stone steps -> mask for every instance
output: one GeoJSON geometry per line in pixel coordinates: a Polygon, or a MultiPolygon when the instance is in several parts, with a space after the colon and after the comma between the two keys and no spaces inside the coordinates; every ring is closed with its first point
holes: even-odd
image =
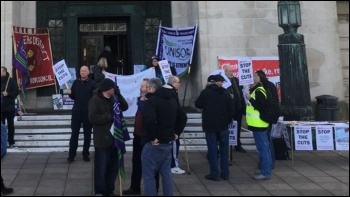
{"type": "MultiPolygon", "coordinates": [[[[15,123],[16,132],[15,136],[16,146],[19,148],[8,149],[8,152],[67,152],[69,148],[69,141],[71,133],[70,124],[71,115],[23,115],[22,117],[18,117],[15,123]]],[[[186,141],[187,150],[207,150],[205,136],[202,130],[201,119],[201,113],[187,113],[188,121],[184,130],[185,132],[185,140],[184,142],[183,135],[180,136],[180,144],[181,142],[180,150],[185,150],[184,145],[186,141]]],[[[255,146],[253,136],[251,132],[242,130],[241,137],[242,146],[248,150],[255,150],[255,146]]],[[[127,117],[126,119],[131,139],[133,138],[134,126],[134,117],[127,117]]],[[[78,151],[82,151],[83,139],[83,131],[82,128],[79,137],[79,143],[78,151]]],[[[127,151],[132,151],[132,140],[130,140],[125,142],[127,151]]],[[[94,149],[92,140],[91,147],[92,152],[94,149]]]]}

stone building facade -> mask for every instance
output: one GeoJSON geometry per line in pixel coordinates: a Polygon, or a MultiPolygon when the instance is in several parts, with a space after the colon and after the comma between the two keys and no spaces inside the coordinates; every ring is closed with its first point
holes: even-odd
{"type": "MultiPolygon", "coordinates": [[[[283,30],[278,26],[277,7],[277,1],[172,1],[164,3],[164,7],[155,7],[163,15],[169,14],[170,20],[164,18],[164,26],[181,27],[198,24],[198,32],[192,68],[184,105],[193,107],[193,102],[204,87],[209,74],[218,67],[217,56],[238,56],[247,57],[278,56],[278,35],[283,34],[283,30]]],[[[307,1],[300,1],[302,25],[297,32],[304,35],[306,47],[311,99],[315,104],[315,97],[321,95],[332,95],[339,98],[340,113],[342,118],[348,118],[349,102],[349,1],[319,1],[315,2],[307,1]]],[[[43,10],[36,1],[1,1],[1,65],[12,69],[13,46],[12,39],[12,26],[37,27],[44,23],[38,18],[43,10]]],[[[84,3],[74,2],[64,4],[61,11],[66,25],[79,17],[79,6],[87,6],[104,9],[114,5],[117,9],[121,4],[115,5],[110,2],[99,1],[97,5],[84,5],[84,3]]],[[[52,108],[51,96],[40,93],[39,89],[28,90],[27,100],[23,101],[27,109],[37,109],[52,108]]],[[[144,20],[144,13],[150,17],[157,15],[148,2],[140,2],[145,10],[141,9],[142,13],[139,18],[130,15],[130,21],[144,20]]],[[[130,64],[142,64],[147,55],[136,52],[132,52],[130,64]]],[[[184,97],[184,83],[179,96],[184,97]]],[[[92,19],[95,15],[92,8],[91,16],[83,15],[92,19]]],[[[74,42],[75,37],[72,37],[68,42],[74,42]]],[[[47,20],[50,20],[50,13],[47,13],[47,20]]],[[[137,31],[130,33],[137,37],[137,31]]],[[[125,0],[124,4],[132,6],[140,6],[128,4],[125,0]]],[[[69,56],[66,51],[64,56],[69,56]]],[[[186,81],[185,77],[182,81],[186,81]]]]}

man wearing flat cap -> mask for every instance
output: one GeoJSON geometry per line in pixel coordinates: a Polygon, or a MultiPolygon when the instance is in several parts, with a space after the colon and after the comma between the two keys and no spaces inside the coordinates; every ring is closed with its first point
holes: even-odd
{"type": "Polygon", "coordinates": [[[209,180],[215,181],[219,181],[220,177],[225,180],[229,180],[228,156],[229,138],[228,125],[232,122],[234,114],[234,110],[232,101],[231,97],[229,93],[226,89],[222,87],[222,83],[226,80],[220,75],[208,76],[208,85],[201,92],[199,96],[195,102],[195,106],[200,109],[202,109],[202,126],[205,133],[208,151],[208,158],[210,166],[210,173],[204,177],[209,180]],[[218,153],[217,148],[219,144],[220,160],[218,163],[218,153]]]}
{"type": "Polygon", "coordinates": [[[94,185],[95,195],[99,195],[108,196],[113,194],[115,182],[118,172],[118,159],[116,155],[117,148],[115,148],[113,142],[114,139],[110,131],[112,124],[113,124],[114,112],[113,105],[117,96],[120,106],[121,111],[126,111],[128,108],[128,104],[120,92],[118,86],[110,79],[106,78],[102,80],[100,89],[96,89],[94,92],[94,96],[89,100],[88,111],[89,109],[89,119],[93,126],[94,144],[95,149],[94,185]]]}

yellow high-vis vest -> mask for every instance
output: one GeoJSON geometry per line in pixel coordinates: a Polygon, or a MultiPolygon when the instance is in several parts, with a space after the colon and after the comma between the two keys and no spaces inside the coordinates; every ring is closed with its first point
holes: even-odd
{"type": "MultiPolygon", "coordinates": [[[[269,125],[270,124],[260,119],[260,113],[259,111],[254,109],[254,108],[248,100],[246,110],[246,121],[249,127],[250,126],[260,128],[267,128],[269,125]]],[[[255,101],[255,92],[259,89],[264,95],[266,99],[267,97],[266,92],[264,88],[262,87],[257,87],[251,94],[251,99],[252,97],[255,101]]]]}

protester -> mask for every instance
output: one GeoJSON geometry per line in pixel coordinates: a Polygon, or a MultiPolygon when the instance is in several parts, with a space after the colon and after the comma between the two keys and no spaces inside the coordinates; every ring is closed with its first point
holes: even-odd
{"type": "MultiPolygon", "coordinates": [[[[180,122],[185,122],[186,125],[187,121],[187,115],[181,108],[181,107],[178,96],[178,92],[181,84],[180,79],[176,76],[170,76],[167,82],[163,87],[169,90],[173,96],[177,101],[179,106],[180,106],[180,118],[183,120],[180,122]]],[[[179,138],[175,140],[174,139],[173,144],[172,154],[171,169],[172,173],[177,174],[183,174],[186,172],[179,167],[178,156],[180,144],[180,140],[179,138]]],[[[180,131],[176,129],[174,131],[180,135],[183,131],[180,131]]],[[[185,126],[183,125],[177,125],[177,127],[181,128],[185,126]]]]}
{"type": "MultiPolygon", "coordinates": [[[[2,122],[1,125],[1,159],[3,159],[7,152],[7,131],[6,127],[2,122]]],[[[8,188],[5,186],[3,178],[1,173],[1,196],[4,196],[13,193],[13,188],[8,188]]]]}
{"type": "MultiPolygon", "coordinates": [[[[276,106],[272,110],[280,112],[279,106],[279,102],[278,93],[277,89],[274,83],[268,80],[264,71],[260,70],[258,70],[255,72],[260,78],[260,80],[263,86],[267,92],[268,93],[269,90],[270,94],[268,94],[266,94],[271,96],[272,101],[270,102],[275,103],[278,104],[273,106],[276,106]]],[[[271,156],[271,168],[273,169],[275,165],[275,152],[273,142],[271,137],[271,133],[272,125],[278,123],[276,122],[270,122],[269,125],[267,132],[268,139],[269,141],[271,156]]],[[[260,164],[259,167],[260,169],[260,164]]]]}
{"type": "Polygon", "coordinates": [[[267,98],[266,91],[260,82],[260,78],[257,73],[254,73],[254,84],[252,84],[250,89],[250,93],[246,93],[247,102],[246,113],[246,120],[248,127],[253,133],[254,138],[259,158],[260,166],[261,170],[258,170],[254,178],[258,180],[266,180],[271,179],[271,156],[269,143],[267,135],[267,130],[269,125],[270,124],[260,119],[260,114],[266,110],[267,102],[267,98]]]}
{"type": "MultiPolygon", "coordinates": [[[[166,83],[163,77],[163,75],[161,71],[160,67],[158,63],[160,60],[158,56],[157,55],[153,55],[151,58],[151,62],[148,64],[147,68],[149,68],[154,67],[155,69],[157,79],[158,77],[161,80],[163,85],[166,83]]],[[[173,76],[176,76],[177,74],[175,67],[170,67],[171,72],[173,76]]]]}
{"type": "Polygon", "coordinates": [[[223,68],[225,72],[225,74],[228,78],[230,80],[231,84],[227,89],[230,93],[231,96],[233,100],[235,112],[234,120],[237,121],[237,145],[235,146],[235,150],[239,152],[246,153],[246,150],[242,148],[241,139],[242,116],[245,115],[246,111],[246,105],[245,100],[243,94],[243,86],[239,86],[239,82],[238,78],[234,77],[233,72],[233,67],[230,65],[225,65],[223,68]]]}
{"type": "Polygon", "coordinates": [[[1,67],[1,121],[4,125],[6,119],[8,131],[8,136],[9,148],[17,148],[15,145],[14,135],[15,135],[14,121],[15,113],[15,100],[19,93],[18,85],[14,79],[10,77],[6,67],[1,67]]]}
{"type": "MultiPolygon", "coordinates": [[[[143,148],[141,157],[142,165],[142,172],[145,194],[147,196],[157,196],[155,175],[158,170],[162,176],[163,196],[173,196],[173,183],[170,165],[171,165],[171,158],[172,142],[179,137],[175,132],[176,125],[186,125],[178,118],[180,115],[180,107],[175,99],[168,90],[162,87],[161,79],[155,78],[151,78],[147,84],[147,89],[154,89],[154,93],[148,99],[145,104],[145,107],[143,115],[143,129],[146,136],[145,137],[146,142],[143,148]]],[[[184,128],[178,128],[178,130],[183,130],[184,128]]]]}
{"type": "MultiPolygon", "coordinates": [[[[146,100],[147,100],[146,96],[147,92],[147,84],[149,80],[148,78],[144,78],[142,82],[140,88],[140,97],[138,97],[138,101],[137,104],[138,106],[137,111],[135,116],[134,131],[133,145],[132,162],[132,167],[131,184],[129,189],[124,191],[123,190],[123,195],[140,195],[141,193],[141,184],[142,172],[141,155],[143,147],[142,139],[143,135],[142,126],[142,112],[144,109],[144,105],[146,100]]],[[[156,186],[157,192],[158,194],[159,184],[159,172],[157,172],[155,177],[156,181],[156,186]]]]}
{"type": "Polygon", "coordinates": [[[67,92],[70,98],[75,101],[72,110],[71,127],[72,131],[69,146],[69,156],[66,160],[70,163],[73,162],[75,157],[78,146],[79,134],[81,126],[83,123],[84,142],[83,149],[82,153],[84,161],[88,162],[90,161],[89,152],[91,141],[91,136],[92,126],[89,120],[88,115],[88,105],[89,99],[93,96],[93,92],[96,87],[95,82],[88,78],[89,74],[89,68],[85,65],[80,68],[80,78],[75,80],[72,85],[71,89],[68,89],[67,92]]]}
{"type": "Polygon", "coordinates": [[[104,70],[107,72],[115,74],[121,74],[119,73],[118,72],[118,67],[122,67],[123,65],[122,63],[118,61],[117,57],[115,57],[112,53],[111,47],[106,45],[103,51],[99,56],[98,58],[99,60],[103,57],[106,58],[108,67],[104,70]]]}
{"type": "Polygon", "coordinates": [[[107,59],[105,57],[101,57],[98,62],[96,66],[92,68],[93,74],[93,79],[96,83],[97,87],[100,88],[100,85],[102,81],[105,77],[106,71],[108,67],[107,59]]]}
{"type": "Polygon", "coordinates": [[[232,101],[231,97],[229,93],[226,89],[222,87],[222,83],[226,80],[220,75],[216,75],[212,77],[210,75],[208,78],[208,85],[201,92],[198,98],[196,99],[195,104],[196,107],[202,110],[202,126],[205,133],[208,151],[208,156],[210,167],[210,173],[204,177],[209,180],[218,181],[220,177],[227,181],[229,178],[228,150],[229,146],[229,136],[228,125],[232,122],[234,115],[234,110],[232,101]],[[219,144],[220,162],[220,171],[218,164],[218,153],[217,148],[219,144]]]}
{"type": "Polygon", "coordinates": [[[111,79],[106,78],[102,80],[101,88],[95,90],[94,95],[89,101],[88,107],[89,115],[89,119],[92,124],[94,132],[93,131],[94,139],[95,154],[94,163],[94,185],[95,195],[106,195],[104,196],[113,195],[116,178],[118,174],[118,164],[117,149],[114,145],[114,138],[112,135],[110,130],[113,123],[114,113],[115,94],[118,98],[120,105],[120,111],[125,111],[128,109],[128,105],[125,99],[120,93],[119,89],[111,79]]]}

